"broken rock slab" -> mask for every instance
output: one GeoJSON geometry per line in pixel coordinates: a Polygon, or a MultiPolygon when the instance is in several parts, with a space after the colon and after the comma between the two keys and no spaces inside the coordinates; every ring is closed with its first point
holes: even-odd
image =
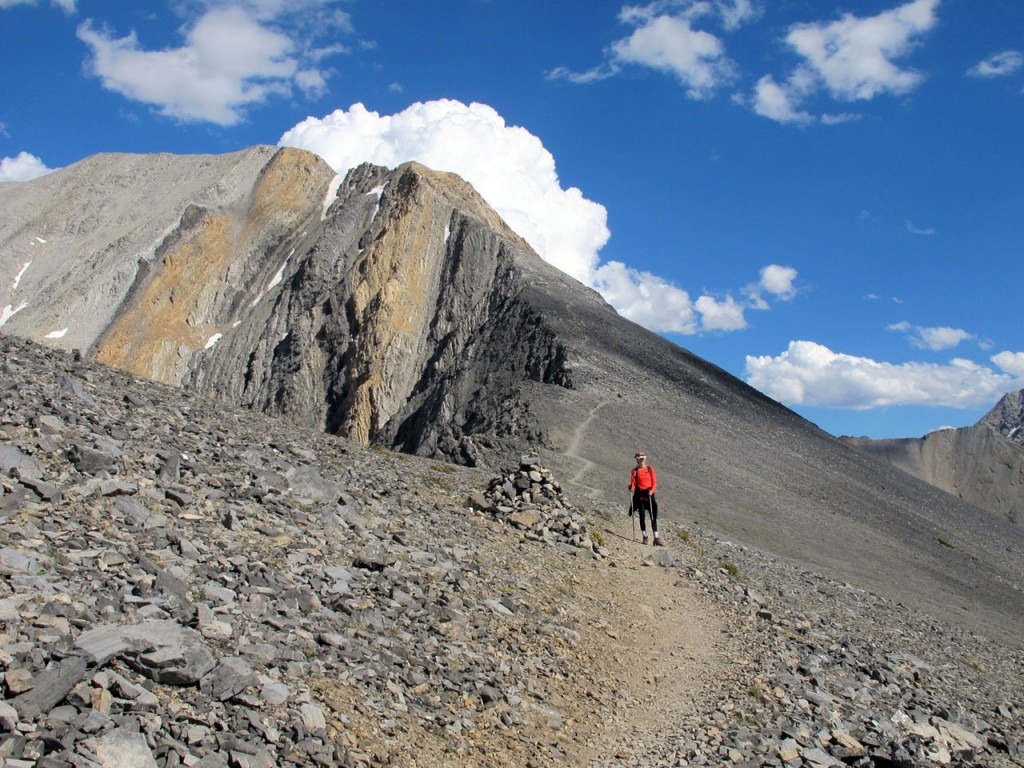
{"type": "Polygon", "coordinates": [[[171,685],[188,686],[195,685],[216,665],[216,660],[199,633],[170,620],[154,620],[131,625],[105,625],[83,633],[74,644],[99,665],[116,656],[124,656],[129,665],[154,681],[171,685]]]}

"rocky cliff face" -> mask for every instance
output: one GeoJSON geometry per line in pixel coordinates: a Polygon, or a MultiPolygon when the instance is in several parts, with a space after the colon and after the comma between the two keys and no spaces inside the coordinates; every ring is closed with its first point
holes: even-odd
{"type": "Polygon", "coordinates": [[[842,438],[849,444],[945,491],[1017,525],[1024,525],[1024,432],[1021,428],[1024,417],[1024,391],[1006,394],[996,406],[973,427],[941,430],[918,438],[876,441],[865,438],[842,438]]]}
{"type": "Polygon", "coordinates": [[[513,397],[520,379],[568,386],[563,351],[538,314],[518,298],[525,282],[519,262],[537,258],[461,178],[410,164],[393,171],[363,165],[348,176],[302,258],[283,267],[282,284],[211,349],[197,353],[187,383],[205,392],[219,393],[272,414],[281,415],[364,442],[377,441],[409,452],[471,457],[465,438],[471,433],[517,434],[521,407],[513,397]]]}
{"type": "Polygon", "coordinates": [[[0,235],[4,247],[0,270],[22,278],[6,287],[7,331],[85,350],[98,361],[169,384],[181,385],[365,442],[378,441],[412,452],[474,459],[467,434],[518,435],[533,428],[515,393],[520,378],[568,386],[564,352],[542,318],[518,297],[525,284],[522,262],[540,261],[461,178],[410,164],[393,171],[366,165],[352,172],[337,191],[332,170],[316,156],[300,150],[259,148],[219,158],[111,155],[95,157],[23,188],[0,235]]]}
{"type": "Polygon", "coordinates": [[[1024,449],[1024,390],[1005,394],[987,415],[979,421],[979,426],[988,426],[1000,434],[1010,442],[1019,447],[1024,449]]]}

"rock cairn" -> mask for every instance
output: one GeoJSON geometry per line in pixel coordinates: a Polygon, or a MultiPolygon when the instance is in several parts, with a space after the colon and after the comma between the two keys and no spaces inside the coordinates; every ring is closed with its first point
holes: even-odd
{"type": "Polygon", "coordinates": [[[468,501],[470,506],[489,513],[520,531],[527,540],[553,544],[564,552],[572,555],[590,553],[596,560],[609,557],[609,550],[603,546],[604,538],[597,529],[591,530],[583,513],[571,504],[548,468],[542,466],[537,455],[523,456],[516,468],[507,468],[491,479],[485,493],[472,493],[468,501]]]}

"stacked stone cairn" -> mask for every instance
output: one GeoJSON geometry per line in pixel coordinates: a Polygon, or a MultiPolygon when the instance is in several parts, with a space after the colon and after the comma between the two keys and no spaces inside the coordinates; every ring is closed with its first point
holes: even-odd
{"type": "Polygon", "coordinates": [[[469,506],[490,514],[521,531],[524,539],[551,544],[568,554],[579,555],[590,555],[598,560],[609,557],[609,551],[602,545],[603,536],[589,529],[583,513],[571,505],[549,469],[540,465],[538,457],[533,454],[522,457],[518,467],[505,469],[491,480],[485,494],[475,493],[470,495],[469,506]]]}

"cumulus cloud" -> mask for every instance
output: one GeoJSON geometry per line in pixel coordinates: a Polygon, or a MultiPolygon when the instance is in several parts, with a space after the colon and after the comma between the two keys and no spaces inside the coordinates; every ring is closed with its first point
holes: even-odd
{"type": "Polygon", "coordinates": [[[764,297],[767,293],[777,300],[788,301],[797,296],[798,290],[795,284],[798,272],[793,268],[773,264],[762,268],[759,282],[745,286],[744,293],[748,299],[750,308],[764,310],[769,308],[768,302],[764,297]]]}
{"type": "Polygon", "coordinates": [[[939,406],[962,408],[974,408],[989,405],[1003,394],[1024,385],[1020,376],[1024,369],[1024,356],[1015,358],[998,356],[1008,367],[1019,366],[1014,370],[1005,374],[964,359],[953,359],[947,364],[930,364],[913,362],[894,364],[834,352],[823,345],[808,341],[792,341],[786,351],[777,356],[746,356],[747,383],[785,404],[860,409],[899,405],[939,406]]]}
{"type": "Polygon", "coordinates": [[[962,342],[976,339],[975,335],[962,329],[947,327],[924,327],[912,325],[908,322],[905,321],[888,326],[888,330],[906,333],[910,343],[919,348],[934,351],[939,351],[956,347],[962,342]]]}
{"type": "Polygon", "coordinates": [[[707,32],[693,29],[689,19],[679,16],[662,15],[652,16],[644,10],[629,9],[623,13],[623,20],[637,25],[637,29],[629,36],[613,43],[611,50],[614,61],[620,64],[634,64],[649,67],[675,76],[687,89],[688,96],[697,99],[706,98],[721,84],[731,81],[735,74],[735,65],[725,54],[725,46],[719,38],[707,32]]]}
{"type": "Polygon", "coordinates": [[[731,331],[745,329],[747,325],[744,313],[744,307],[735,300],[731,295],[727,295],[721,300],[704,294],[695,301],[695,308],[701,314],[702,329],[710,331],[731,331]]]}
{"type": "Polygon", "coordinates": [[[801,103],[806,93],[796,87],[792,79],[788,83],[780,84],[770,75],[764,75],[755,86],[753,100],[753,109],[758,114],[780,123],[805,124],[815,122],[816,118],[809,112],[798,109],[796,105],[801,103]]]}
{"type": "Polygon", "coordinates": [[[750,0],[716,0],[715,9],[721,17],[724,27],[729,30],[733,30],[761,16],[762,10],[750,0]]]}
{"type": "Polygon", "coordinates": [[[49,168],[37,157],[26,152],[22,152],[14,158],[6,157],[0,160],[0,182],[27,181],[46,175],[54,170],[49,168]]]}
{"type": "Polygon", "coordinates": [[[161,50],[145,50],[134,32],[119,38],[107,30],[95,28],[90,19],[78,27],[78,37],[90,47],[89,71],[101,80],[105,88],[156,108],[160,114],[185,122],[209,122],[226,127],[243,121],[246,110],[276,96],[289,97],[295,87],[311,98],[325,93],[327,72],[316,65],[321,59],[345,50],[336,45],[320,48],[307,46],[312,37],[307,32],[312,19],[318,19],[326,29],[345,29],[351,24],[347,15],[326,7],[328,0],[307,0],[285,5],[281,0],[252,0],[228,6],[213,5],[188,28],[183,46],[161,50]],[[301,9],[308,12],[297,26],[272,23],[282,14],[297,14],[301,9]],[[287,25],[291,34],[280,29],[287,25]]]}
{"type": "Polygon", "coordinates": [[[797,270],[792,268],[773,264],[762,269],[760,285],[764,290],[783,300],[789,300],[796,295],[795,281],[797,276],[797,270]]]}
{"type": "Polygon", "coordinates": [[[657,332],[691,335],[697,333],[700,326],[696,310],[688,292],[648,272],[639,272],[619,262],[611,261],[597,269],[592,286],[624,317],[657,332]]]}
{"type": "Polygon", "coordinates": [[[1000,369],[1013,376],[1024,379],[1024,352],[1014,352],[1005,351],[995,355],[990,358],[1000,369]]]}
{"type": "MultiPolygon", "coordinates": [[[[915,0],[872,17],[856,17],[848,13],[834,22],[794,24],[784,40],[804,60],[782,85],[769,75],[758,81],[751,101],[757,113],[782,123],[806,123],[815,119],[801,108],[802,102],[823,88],[834,99],[847,102],[872,99],[883,94],[905,94],[916,88],[924,78],[920,73],[897,65],[895,61],[908,55],[923,35],[934,27],[939,0],[915,0]]],[[[853,115],[841,114],[822,117],[825,124],[836,124],[855,119],[853,115]]]]}
{"type": "Polygon", "coordinates": [[[733,81],[736,76],[736,65],[726,54],[724,42],[715,35],[694,27],[694,21],[703,16],[713,15],[728,29],[734,29],[757,16],[759,12],[749,0],[718,0],[714,3],[691,0],[659,0],[644,6],[624,6],[619,15],[620,21],[635,28],[632,33],[609,45],[606,62],[583,72],[575,72],[565,67],[558,67],[547,74],[550,79],[565,79],[578,84],[590,83],[616,75],[626,66],[640,66],[650,68],[673,76],[686,88],[688,96],[695,99],[707,98],[723,85],[733,81]]]}
{"type": "MultiPolygon", "coordinates": [[[[279,144],[307,149],[320,155],[341,175],[364,161],[392,168],[411,159],[438,170],[454,172],[468,181],[517,233],[521,235],[542,258],[588,286],[595,288],[620,314],[656,332],[688,334],[746,328],[743,311],[752,305],[738,302],[727,294],[722,298],[703,296],[694,301],[688,292],[659,277],[615,261],[601,264],[598,253],[610,237],[605,207],[584,197],[579,188],[562,189],[553,158],[537,137],[520,127],[509,126],[491,106],[441,100],[414,104],[398,114],[380,115],[359,103],[321,118],[308,118],[283,134],[279,144]]],[[[790,298],[797,271],[774,264],[761,272],[761,286],[774,298],[790,298]]]]}
{"type": "Polygon", "coordinates": [[[1015,50],[1008,50],[988,57],[966,71],[969,76],[984,78],[990,78],[1010,75],[1020,70],[1024,63],[1024,54],[1015,50]]]}

